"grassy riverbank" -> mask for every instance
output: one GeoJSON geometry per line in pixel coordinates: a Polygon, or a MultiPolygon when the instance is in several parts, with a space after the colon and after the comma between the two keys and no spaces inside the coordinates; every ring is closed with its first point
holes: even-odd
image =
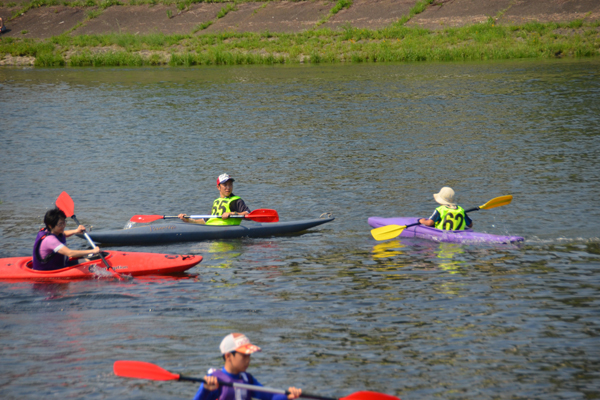
{"type": "Polygon", "coordinates": [[[435,31],[404,26],[404,20],[378,31],[347,27],[341,30],[317,29],[299,33],[235,33],[175,35],[154,34],[148,35],[117,34],[70,36],[66,34],[43,40],[4,38],[0,41],[0,56],[9,55],[13,57],[35,57],[34,65],[42,67],[59,66],[123,66],[168,65],[172,66],[299,63],[373,62],[488,60],[527,58],[591,57],[600,55],[600,22],[586,23],[578,20],[567,23],[530,23],[518,26],[498,26],[491,17],[487,23],[435,31]]]}

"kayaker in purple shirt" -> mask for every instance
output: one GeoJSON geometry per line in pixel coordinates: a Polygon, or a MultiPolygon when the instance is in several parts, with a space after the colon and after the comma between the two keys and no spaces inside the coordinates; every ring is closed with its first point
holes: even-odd
{"type": "Polygon", "coordinates": [[[453,189],[449,187],[443,187],[439,193],[433,194],[435,201],[440,205],[428,219],[424,218],[421,218],[417,221],[422,225],[433,227],[443,230],[464,230],[466,227],[471,228],[473,224],[472,220],[466,215],[465,211],[462,207],[458,206],[455,200],[455,193],[453,189]]]}
{"type": "Polygon", "coordinates": [[[256,391],[249,391],[244,389],[218,385],[218,381],[242,383],[259,386],[263,386],[252,375],[246,372],[250,362],[250,358],[251,354],[262,349],[250,343],[247,337],[240,333],[233,333],[226,336],[221,343],[220,348],[225,364],[221,370],[210,369],[207,376],[203,377],[207,384],[201,384],[193,400],[249,400],[252,398],[263,400],[292,400],[298,398],[301,394],[303,390],[293,387],[288,388],[289,395],[268,393],[256,391]]]}
{"type": "Polygon", "coordinates": [[[33,264],[32,269],[39,270],[54,270],[63,268],[67,266],[69,258],[81,258],[94,253],[99,253],[100,249],[96,246],[94,249],[82,250],[71,250],[66,245],[66,238],[75,234],[81,233],[85,231],[85,227],[81,224],[77,229],[65,231],[66,223],[66,215],[58,207],[47,211],[44,217],[44,224],[47,226],[39,231],[34,244],[33,255],[33,264]]]}

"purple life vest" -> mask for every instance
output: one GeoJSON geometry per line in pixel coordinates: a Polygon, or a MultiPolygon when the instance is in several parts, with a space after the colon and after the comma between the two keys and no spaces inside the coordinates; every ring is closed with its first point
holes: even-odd
{"type": "MultiPolygon", "coordinates": [[[[54,252],[44,259],[41,258],[40,249],[42,242],[48,235],[52,235],[46,228],[42,228],[38,233],[35,241],[33,250],[32,269],[37,270],[53,270],[65,268],[68,258],[64,256],[54,252]]],[[[66,236],[62,234],[58,236],[54,235],[61,243],[66,244],[66,236]]]]}
{"type": "MultiPolygon", "coordinates": [[[[226,386],[220,386],[221,391],[221,395],[219,396],[219,400],[251,400],[251,392],[245,389],[238,388],[236,389],[232,387],[226,386]]],[[[228,382],[233,382],[249,384],[256,384],[254,378],[249,373],[243,372],[238,375],[242,378],[234,378],[221,370],[214,370],[209,374],[213,376],[216,376],[219,381],[228,382]]]]}

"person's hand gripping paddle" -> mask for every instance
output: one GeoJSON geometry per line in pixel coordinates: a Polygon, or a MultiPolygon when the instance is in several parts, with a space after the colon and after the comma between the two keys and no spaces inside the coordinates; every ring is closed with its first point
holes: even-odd
{"type": "MultiPolygon", "coordinates": [[[[73,219],[77,225],[81,225],[78,220],[74,214],[74,203],[69,194],[63,191],[59,196],[55,204],[60,209],[64,212],[66,216],[73,219]]],[[[127,280],[124,276],[118,273],[109,265],[101,251],[100,250],[99,254],[107,270],[116,278],[120,280],[127,280]]],[[[82,232],[84,236],[92,248],[96,247],[94,243],[86,232],[82,232]]]]}
{"type": "MultiPolygon", "coordinates": [[[[258,222],[264,222],[268,223],[273,222],[279,222],[279,217],[277,211],[270,209],[257,209],[246,215],[230,215],[230,218],[238,218],[249,219],[258,222]]],[[[134,215],[130,220],[131,222],[140,223],[148,223],[162,219],[177,219],[179,216],[150,215],[134,215]]],[[[212,215],[192,215],[187,217],[193,219],[208,218],[221,218],[220,216],[212,215]]]]}

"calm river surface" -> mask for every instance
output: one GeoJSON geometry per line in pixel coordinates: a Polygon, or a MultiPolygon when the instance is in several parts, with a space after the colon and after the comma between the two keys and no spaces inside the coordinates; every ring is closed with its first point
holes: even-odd
{"type": "MultiPolygon", "coordinates": [[[[337,219],[301,235],[124,248],[130,250],[203,255],[204,261],[180,279],[134,279],[128,282],[97,280],[56,284],[0,281],[0,398],[5,399],[191,399],[196,390],[196,384],[134,380],[113,376],[112,365],[115,360],[143,360],[189,376],[203,376],[208,368],[222,365],[217,345],[231,331],[245,332],[263,351],[253,356],[250,370],[265,385],[282,388],[293,385],[324,396],[343,397],[360,390],[374,390],[408,399],[463,398],[591,399],[600,397],[600,59],[479,63],[132,69],[0,69],[0,257],[29,255],[44,214],[63,190],[71,194],[79,220],[95,229],[122,228],[133,214],[208,213],[216,193],[215,178],[224,171],[236,178],[235,191],[252,208],[276,208],[282,220],[313,218],[330,211],[337,219]],[[512,205],[471,213],[478,231],[526,237],[520,246],[450,245],[421,240],[374,241],[367,223],[368,216],[429,216],[436,206],[431,195],[445,185],[455,188],[461,205],[474,208],[500,195],[513,194],[512,205]]],[[[70,238],[70,247],[86,248],[84,240],[70,238]]]]}

